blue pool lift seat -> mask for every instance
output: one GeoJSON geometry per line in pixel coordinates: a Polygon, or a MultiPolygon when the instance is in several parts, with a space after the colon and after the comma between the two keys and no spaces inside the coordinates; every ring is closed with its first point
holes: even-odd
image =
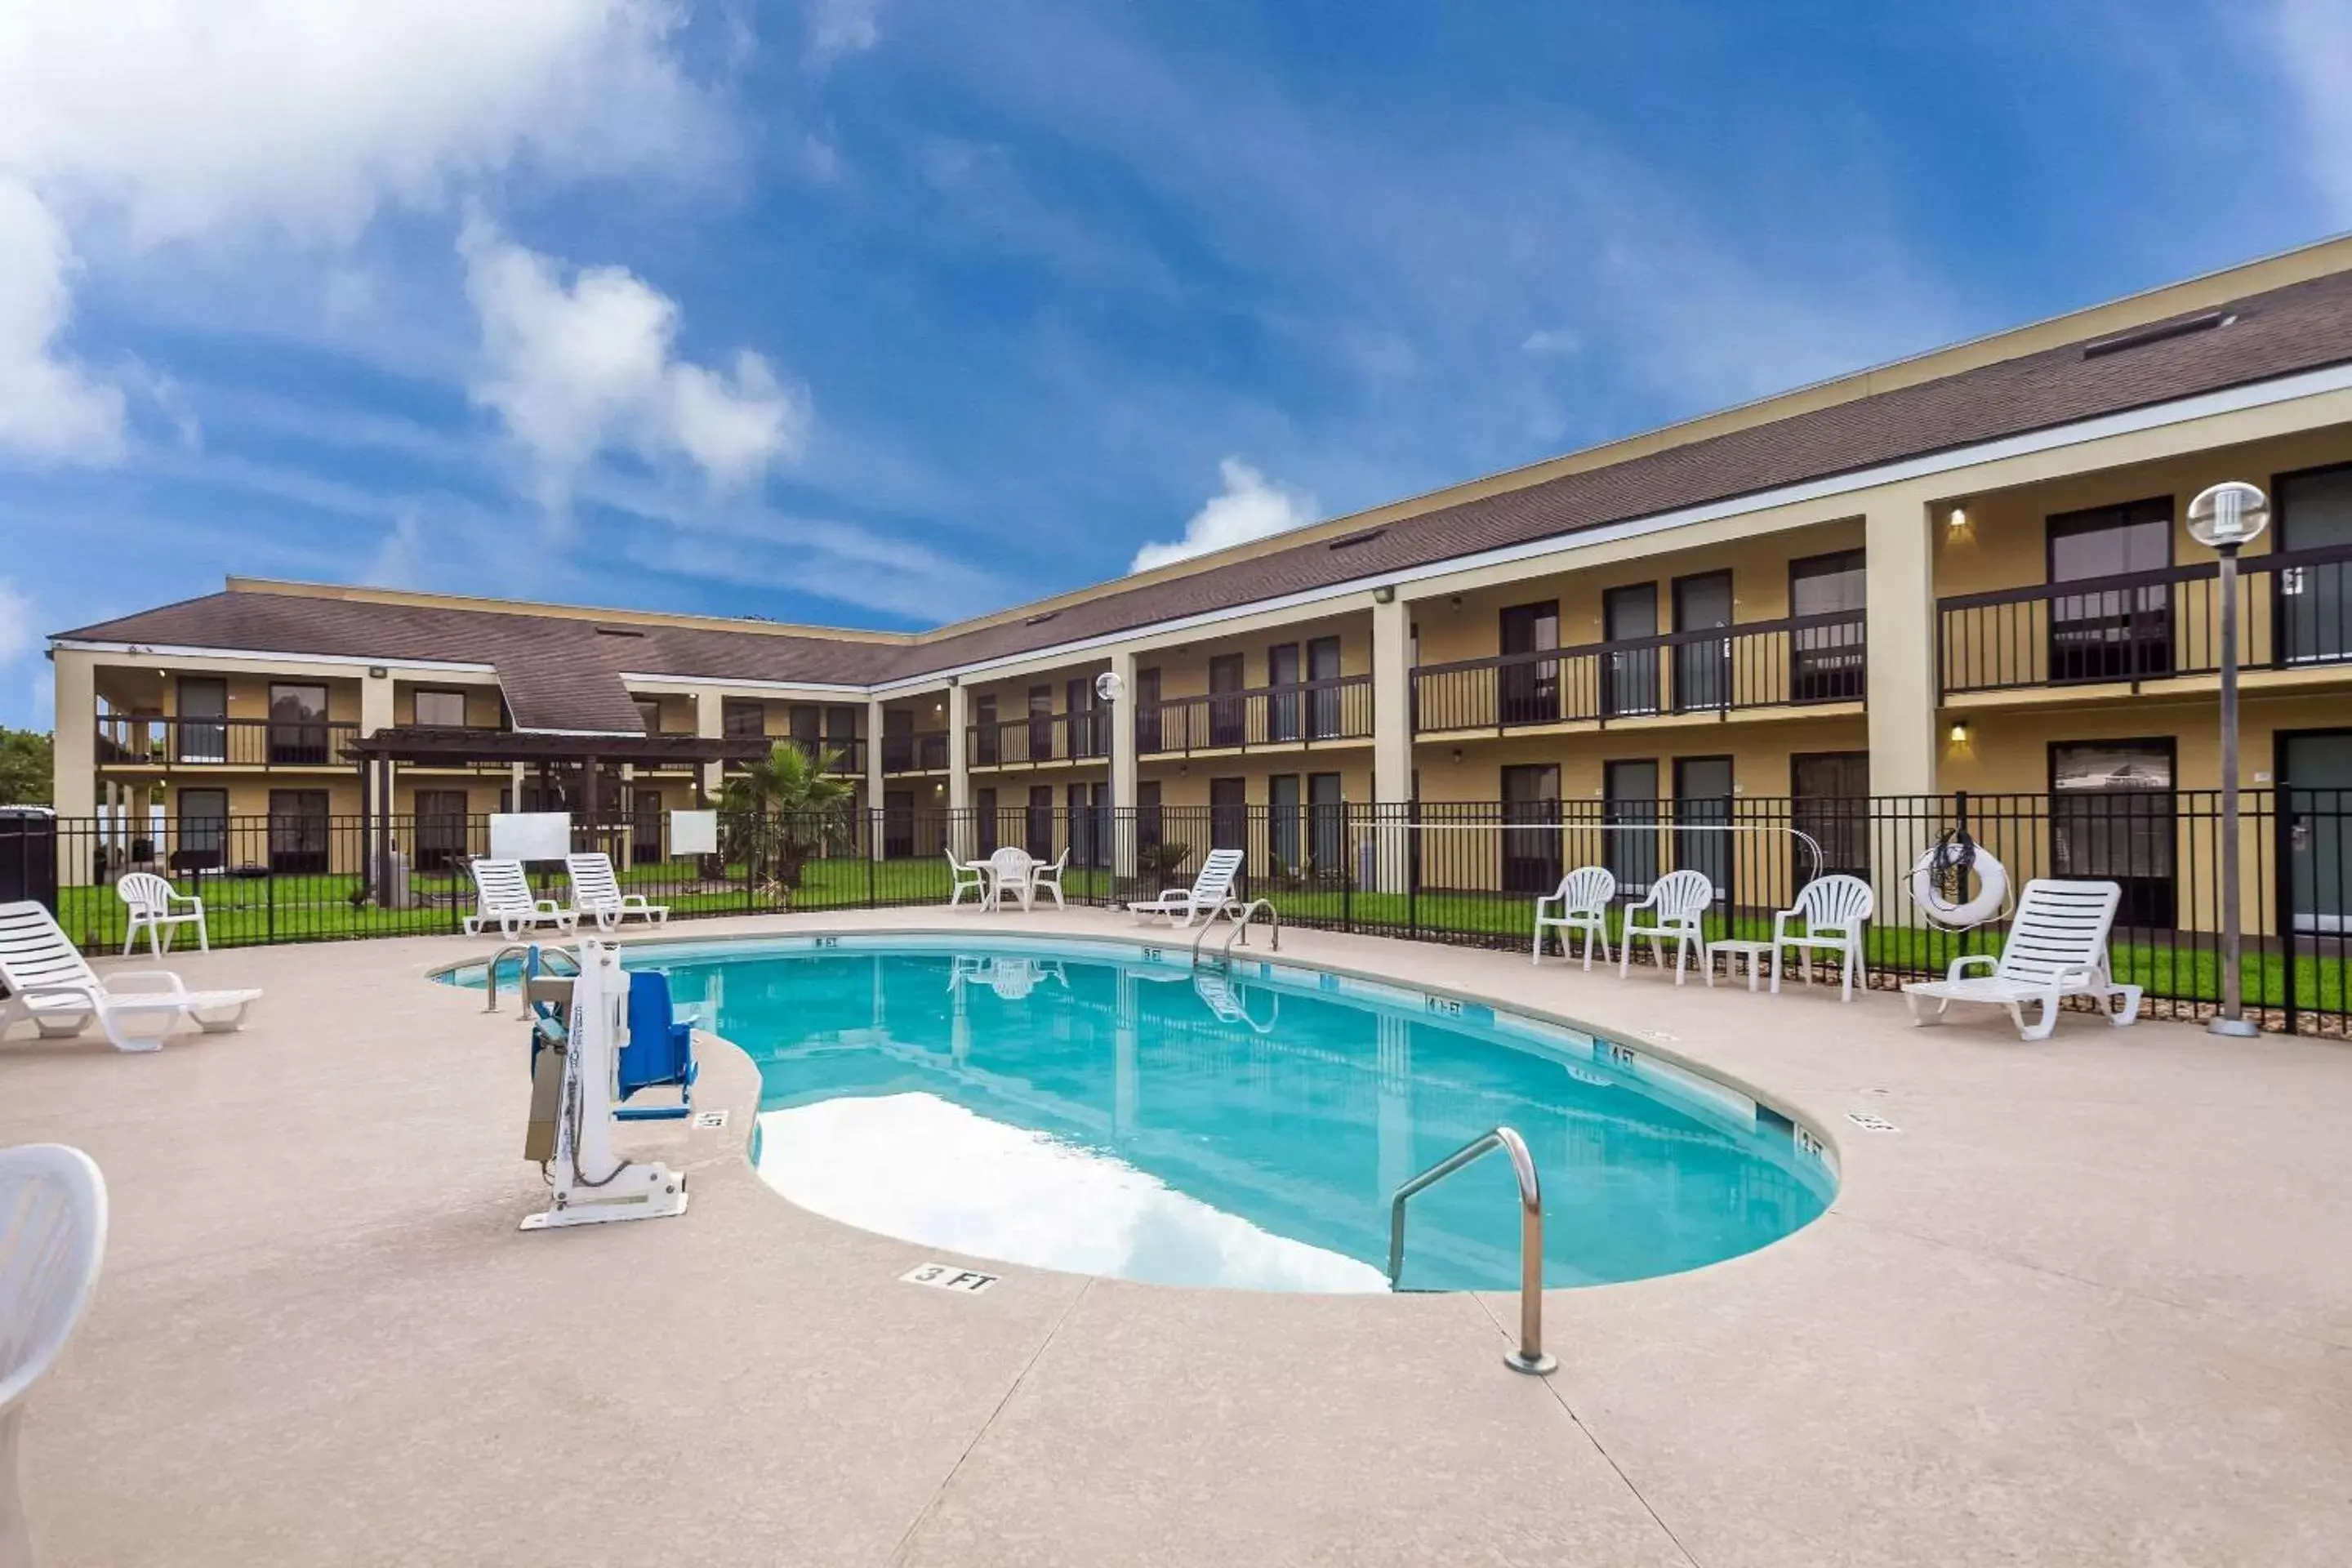
{"type": "Polygon", "coordinates": [[[618,1098],[625,1102],[642,1089],[674,1086],[679,1091],[677,1103],[639,1106],[619,1104],[614,1114],[620,1121],[679,1120],[691,1114],[691,1087],[699,1070],[692,1054],[692,1025],[676,1021],[667,974],[643,971],[631,973],[627,1009],[627,1038],[618,1052],[618,1098]]]}

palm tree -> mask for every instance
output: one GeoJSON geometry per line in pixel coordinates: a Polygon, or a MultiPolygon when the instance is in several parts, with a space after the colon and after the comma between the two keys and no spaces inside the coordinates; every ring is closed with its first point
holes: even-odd
{"type": "Polygon", "coordinates": [[[820,749],[813,754],[794,742],[778,742],[768,754],[727,781],[720,805],[729,858],[743,857],[749,873],[769,889],[799,888],[805,861],[845,828],[854,786],[834,770],[842,757],[838,750],[820,749]]]}

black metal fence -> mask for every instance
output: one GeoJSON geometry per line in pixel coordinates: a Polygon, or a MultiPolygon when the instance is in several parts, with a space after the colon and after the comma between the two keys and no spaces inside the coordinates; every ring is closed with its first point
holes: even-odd
{"type": "MultiPolygon", "coordinates": [[[[1242,896],[1272,900],[1286,924],[1506,948],[1528,944],[1534,900],[1581,864],[1609,867],[1626,904],[1668,869],[1700,869],[1717,890],[1711,936],[1763,941],[1803,883],[1826,871],[1861,876],[1876,894],[1867,954],[1874,985],[1941,973],[1960,954],[1999,952],[2002,925],[1954,933],[1928,923],[1907,893],[1910,868],[1943,835],[1961,827],[2021,885],[2039,876],[2115,879],[2124,895],[2111,945],[2117,979],[2145,986],[2155,1016],[2202,1017],[2219,1003],[2221,816],[2212,792],[2107,791],[2053,795],[1423,803],[1417,809],[1325,802],[1154,807],[1012,805],[995,812],[851,811],[820,818],[723,817],[719,854],[673,855],[663,823],[643,820],[575,829],[575,847],[610,854],[625,889],[668,907],[674,918],[945,904],[954,881],[949,854],[973,858],[1007,847],[1063,862],[1069,903],[1117,907],[1191,883],[1211,848],[1243,849],[1242,896]]],[[[455,932],[475,906],[466,861],[489,850],[487,817],[432,816],[55,820],[56,888],[29,884],[86,949],[113,951],[124,941],[125,910],[111,883],[126,870],[154,869],[205,900],[214,945],[455,932]]],[[[2272,789],[2246,795],[2239,827],[2246,1007],[2271,1028],[2344,1035],[2352,1020],[2346,974],[2352,950],[2352,792],[2272,789]]],[[[562,865],[530,868],[548,896],[565,897],[562,865]]]]}

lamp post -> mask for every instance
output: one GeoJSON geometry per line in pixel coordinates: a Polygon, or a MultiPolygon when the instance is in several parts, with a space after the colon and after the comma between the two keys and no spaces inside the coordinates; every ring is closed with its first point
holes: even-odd
{"type": "Polygon", "coordinates": [[[2260,487],[2242,481],[2226,481],[2201,491],[2189,505],[2186,528],[2194,541],[2214,550],[2219,557],[2218,591],[2221,596],[2220,670],[2221,809],[2220,870],[2221,880],[2221,1010],[2208,1025],[2209,1034],[2240,1037],[2257,1036],[2260,1027],[2242,1016],[2240,844],[2237,558],[2239,551],[2260,536],[2269,523],[2269,502],[2260,487]]]}

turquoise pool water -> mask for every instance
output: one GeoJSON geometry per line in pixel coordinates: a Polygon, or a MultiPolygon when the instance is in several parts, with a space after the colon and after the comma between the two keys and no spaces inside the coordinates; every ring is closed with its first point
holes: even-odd
{"type": "MultiPolygon", "coordinates": [[[[1547,1283],[1559,1286],[1622,1280],[1695,1268],[1763,1246],[1816,1218],[1835,1189],[1823,1150],[1776,1112],[1633,1048],[1483,1007],[1293,967],[1246,963],[1229,980],[1198,981],[1178,951],[1135,963],[1110,943],[1061,955],[1032,945],[888,942],[865,951],[845,937],[835,947],[631,949],[629,966],[667,969],[677,1005],[751,1054],[764,1079],[755,1156],[761,1176],[793,1201],[856,1226],[979,1257],[1169,1283],[1328,1291],[1384,1289],[1390,1197],[1397,1184],[1497,1122],[1517,1129],[1536,1158],[1545,1194],[1547,1283]]],[[[1517,1194],[1507,1161],[1496,1154],[1412,1200],[1403,1289],[1509,1288],[1517,1282],[1517,1194]]]]}

